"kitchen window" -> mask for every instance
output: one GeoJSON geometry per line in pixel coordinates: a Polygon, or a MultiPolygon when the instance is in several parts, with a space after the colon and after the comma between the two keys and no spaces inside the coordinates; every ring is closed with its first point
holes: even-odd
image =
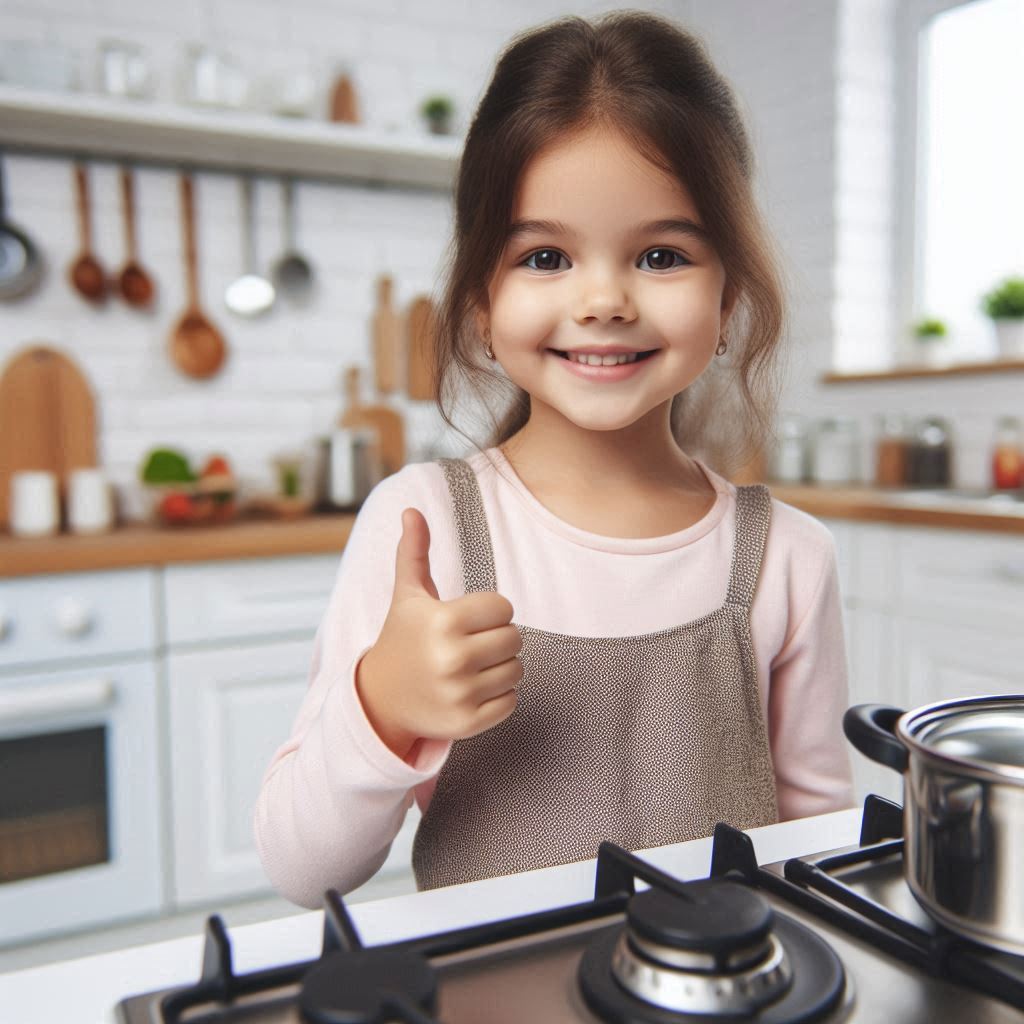
{"type": "MultiPolygon", "coordinates": [[[[946,321],[950,332],[950,354],[959,360],[988,359],[996,354],[992,325],[980,307],[981,297],[1004,277],[1024,274],[1024,138],[1019,130],[1020,108],[1024,92],[1024,0],[972,0],[928,17],[919,35],[917,87],[917,160],[914,247],[913,317],[934,316],[946,321]]],[[[937,3],[923,3],[922,15],[931,15],[937,3]]]]}

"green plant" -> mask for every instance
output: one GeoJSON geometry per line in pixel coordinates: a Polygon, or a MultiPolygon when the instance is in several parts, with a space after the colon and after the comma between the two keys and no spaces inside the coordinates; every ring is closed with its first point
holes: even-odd
{"type": "Polygon", "coordinates": [[[924,341],[938,340],[944,338],[947,334],[947,326],[943,320],[936,318],[923,318],[914,323],[914,333],[917,338],[924,341]]]}
{"type": "Polygon", "coordinates": [[[988,316],[993,319],[1015,319],[1024,318],[1024,277],[1009,277],[983,296],[982,307],[988,316]]]}
{"type": "Polygon", "coordinates": [[[433,95],[424,100],[421,106],[421,112],[423,116],[432,121],[443,120],[451,116],[454,110],[454,104],[449,97],[442,95],[433,95]]]}
{"type": "Polygon", "coordinates": [[[174,483],[191,483],[195,481],[195,474],[191,469],[187,458],[183,453],[170,449],[154,449],[148,455],[141,472],[141,477],[144,483],[154,485],[174,483]]]}

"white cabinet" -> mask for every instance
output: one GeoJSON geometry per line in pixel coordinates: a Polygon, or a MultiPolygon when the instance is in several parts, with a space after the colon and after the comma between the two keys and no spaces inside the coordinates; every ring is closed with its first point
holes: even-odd
{"type": "MultiPolygon", "coordinates": [[[[977,695],[1024,692],[1021,680],[1024,648],[1024,539],[981,532],[836,521],[827,522],[837,541],[848,645],[851,703],[878,702],[909,709],[940,700],[977,695]]],[[[859,798],[871,792],[901,800],[901,778],[853,751],[851,755],[859,798]]]]}
{"type": "Polygon", "coordinates": [[[220,649],[170,654],[168,661],[175,902],[181,906],[270,889],[252,843],[252,817],[260,782],[274,751],[286,738],[305,691],[311,651],[311,640],[253,645],[239,644],[220,649]]]}
{"type": "MultiPolygon", "coordinates": [[[[338,563],[336,555],[220,562],[170,567],[164,571],[164,599],[167,622],[167,664],[174,902],[182,907],[272,892],[257,855],[252,834],[253,809],[263,776],[275,750],[286,740],[307,687],[315,630],[327,606],[338,563]]],[[[412,841],[417,815],[411,813],[382,870],[356,895],[360,900],[414,889],[410,865],[412,841]]]]}

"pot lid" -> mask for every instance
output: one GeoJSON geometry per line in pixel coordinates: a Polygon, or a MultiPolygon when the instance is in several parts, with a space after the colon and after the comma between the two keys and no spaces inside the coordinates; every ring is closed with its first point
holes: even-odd
{"type": "Polygon", "coordinates": [[[1024,697],[1002,699],[992,698],[934,707],[915,721],[908,722],[908,731],[920,745],[936,753],[961,761],[967,761],[993,767],[999,766],[1024,769],[1024,697]]]}

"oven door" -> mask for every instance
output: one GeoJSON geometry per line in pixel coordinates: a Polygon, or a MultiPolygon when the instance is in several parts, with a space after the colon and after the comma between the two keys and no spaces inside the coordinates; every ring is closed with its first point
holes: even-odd
{"type": "Polygon", "coordinates": [[[163,879],[160,832],[156,679],[152,663],[125,661],[115,665],[0,677],[0,947],[86,926],[156,911],[162,904],[163,879]]]}

